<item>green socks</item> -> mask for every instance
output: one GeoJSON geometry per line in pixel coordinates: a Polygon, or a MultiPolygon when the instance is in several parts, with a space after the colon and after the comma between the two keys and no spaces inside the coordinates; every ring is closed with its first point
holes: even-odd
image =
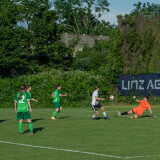
{"type": "Polygon", "coordinates": [[[54,111],[53,116],[55,118],[58,112],[56,111],[54,111]]]}
{"type": "Polygon", "coordinates": [[[22,133],[22,123],[19,123],[19,132],[22,133]]]}
{"type": "MultiPolygon", "coordinates": [[[[33,133],[33,124],[31,123],[29,123],[29,128],[31,133],[33,133]]],[[[22,133],[22,123],[19,123],[19,132],[22,133]]]]}
{"type": "Polygon", "coordinates": [[[31,123],[29,123],[29,128],[31,133],[33,133],[33,124],[31,123]]]}

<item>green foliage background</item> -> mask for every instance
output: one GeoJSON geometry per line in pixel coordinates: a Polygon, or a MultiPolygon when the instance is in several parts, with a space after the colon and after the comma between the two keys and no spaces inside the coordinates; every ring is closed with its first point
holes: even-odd
{"type": "Polygon", "coordinates": [[[102,81],[103,77],[99,75],[94,75],[88,72],[78,71],[68,71],[66,72],[58,70],[53,70],[49,72],[44,72],[33,75],[29,75],[27,76],[25,75],[20,77],[9,79],[11,78],[1,79],[0,82],[0,100],[1,102],[0,107],[4,107],[6,108],[13,107],[12,103],[13,105],[15,94],[20,90],[18,90],[22,84],[32,84],[32,89],[31,91],[33,98],[40,100],[36,104],[33,102],[37,107],[45,107],[43,108],[53,107],[52,104],[52,99],[51,95],[53,91],[54,91],[57,84],[61,84],[62,86],[62,94],[66,94],[69,96],[67,97],[63,97],[62,100],[62,104],[69,106],[71,106],[74,102],[78,104],[79,102],[84,101],[87,99],[89,101],[87,102],[90,106],[91,100],[91,95],[94,89],[94,85],[97,84],[101,87],[101,90],[100,94],[106,97],[107,96],[105,92],[107,84],[106,84],[102,81]]]}
{"type": "MultiPolygon", "coordinates": [[[[68,97],[62,99],[62,103],[68,106],[72,105],[77,106],[82,102],[84,107],[90,105],[91,97],[95,84],[101,87],[100,95],[108,100],[108,96],[112,94],[116,97],[115,102],[128,102],[133,103],[132,97],[132,93],[124,98],[117,94],[118,79],[121,75],[126,74],[134,75],[160,72],[160,56],[159,52],[160,48],[160,6],[155,4],[143,3],[135,4],[135,8],[130,14],[122,16],[122,15],[117,16],[118,20],[118,26],[113,26],[104,21],[100,21],[103,12],[109,12],[109,3],[105,0],[99,1],[73,1],[75,0],[65,1],[62,5],[59,0],[54,1],[55,9],[51,9],[52,5],[48,0],[33,1],[19,0],[5,0],[0,2],[0,71],[6,74],[12,69],[16,71],[11,78],[6,78],[1,73],[0,82],[0,107],[12,107],[13,100],[16,93],[22,84],[30,84],[33,86],[32,95],[39,100],[37,107],[52,107],[52,99],[51,94],[54,89],[55,85],[60,83],[62,86],[62,93],[68,94],[68,97]],[[77,42],[76,38],[72,44],[68,46],[60,41],[60,35],[67,31],[69,33],[85,34],[100,35],[98,34],[107,35],[110,37],[108,41],[103,40],[95,41],[95,46],[91,48],[85,44],[82,51],[78,51],[75,57],[73,57],[74,47],[77,42]],[[95,15],[90,11],[93,6],[97,15],[95,15]],[[85,7],[83,4],[87,4],[85,7]]],[[[151,99],[158,102],[156,97],[151,99]]]]}

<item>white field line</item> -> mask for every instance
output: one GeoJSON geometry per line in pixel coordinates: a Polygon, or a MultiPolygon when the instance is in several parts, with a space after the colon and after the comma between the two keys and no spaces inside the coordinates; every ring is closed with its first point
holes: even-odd
{"type": "Polygon", "coordinates": [[[118,156],[103,154],[88,152],[86,152],[74,150],[66,149],[55,148],[49,147],[40,146],[36,146],[25,144],[10,142],[4,141],[0,141],[0,143],[10,144],[15,145],[28,147],[37,148],[46,149],[60,151],[70,152],[74,153],[78,153],[92,155],[104,157],[107,157],[119,159],[124,159],[122,157],[118,156]]]}
{"type": "Polygon", "coordinates": [[[160,157],[160,155],[150,155],[146,156],[138,156],[126,157],[123,159],[135,159],[138,158],[136,159],[141,158],[147,158],[156,157],[160,157]]]}
{"type": "Polygon", "coordinates": [[[74,153],[78,153],[92,155],[104,157],[106,157],[120,159],[133,159],[144,158],[159,157],[160,157],[160,155],[156,155],[140,156],[124,157],[116,156],[112,155],[102,154],[90,152],[79,151],[75,150],[65,149],[56,148],[48,147],[40,146],[36,146],[25,144],[10,142],[4,141],[0,141],[0,143],[6,144],[10,144],[15,145],[22,146],[35,148],[46,149],[60,151],[70,152],[74,153]]]}

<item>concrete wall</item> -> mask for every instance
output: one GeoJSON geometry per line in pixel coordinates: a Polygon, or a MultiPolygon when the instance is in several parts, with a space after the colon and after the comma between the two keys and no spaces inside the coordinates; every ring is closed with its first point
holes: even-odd
{"type": "Polygon", "coordinates": [[[83,48],[83,45],[86,44],[87,44],[91,47],[93,47],[95,43],[95,40],[109,40],[109,37],[107,36],[96,36],[88,35],[82,34],[84,35],[69,34],[66,33],[61,36],[61,41],[63,41],[66,45],[70,45],[68,44],[72,43],[73,39],[75,39],[78,35],[79,37],[79,41],[76,47],[75,46],[75,51],[80,50],[84,49],[83,48]]]}

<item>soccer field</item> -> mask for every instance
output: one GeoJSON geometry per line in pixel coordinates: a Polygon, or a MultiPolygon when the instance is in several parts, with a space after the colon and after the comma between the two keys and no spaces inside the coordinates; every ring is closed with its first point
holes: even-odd
{"type": "Polygon", "coordinates": [[[0,160],[65,160],[111,160],[124,159],[147,160],[160,160],[160,111],[159,106],[152,107],[152,110],[158,118],[152,118],[148,111],[144,113],[143,117],[138,119],[130,119],[129,116],[117,117],[116,110],[125,111],[132,108],[134,106],[126,107],[109,107],[105,107],[107,114],[112,118],[106,120],[102,118],[102,113],[98,120],[92,120],[91,117],[93,113],[91,108],[65,108],[57,117],[56,121],[50,119],[53,109],[33,109],[32,117],[34,130],[36,133],[33,135],[30,134],[28,125],[26,121],[23,124],[23,130],[24,134],[20,135],[18,132],[18,122],[16,119],[16,113],[14,113],[14,109],[0,109],[0,160]]]}

